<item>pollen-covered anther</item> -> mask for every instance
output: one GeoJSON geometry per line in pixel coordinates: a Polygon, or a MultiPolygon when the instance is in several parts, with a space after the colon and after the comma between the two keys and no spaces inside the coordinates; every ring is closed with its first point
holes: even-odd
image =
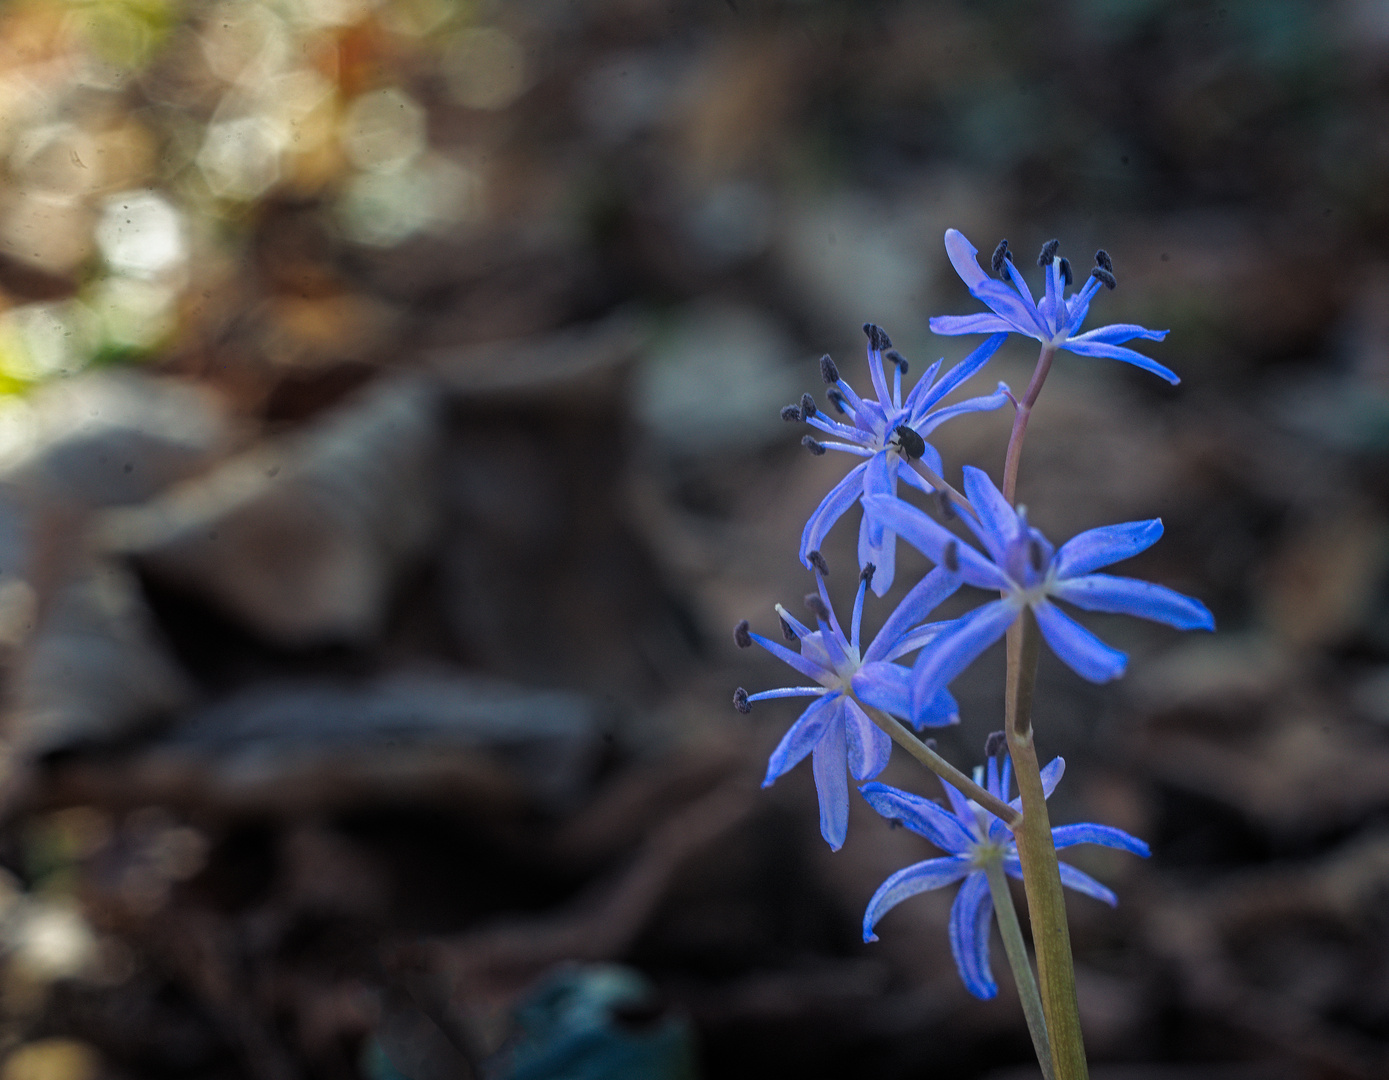
{"type": "Polygon", "coordinates": [[[876,565],[870,562],[862,568],[860,576],[861,581],[871,586],[872,580],[876,571],[876,565]]]}
{"type": "Polygon", "coordinates": [[[1097,249],[1095,259],[1097,266],[1113,274],[1113,261],[1105,249],[1097,249]]]}
{"type": "Polygon", "coordinates": [[[748,692],[743,687],[738,687],[735,691],[733,697],[733,705],[738,712],[744,714],[749,714],[752,710],[752,705],[749,700],[748,692]]]}
{"type": "Polygon", "coordinates": [[[934,492],[933,497],[937,505],[938,511],[942,519],[948,521],[954,519],[957,515],[949,493],[943,490],[938,490],[934,492]]]}
{"type": "Polygon", "coordinates": [[[892,347],[892,343],[886,332],[878,325],[871,323],[865,323],[862,328],[869,340],[870,347],[875,351],[881,352],[892,347]]]}
{"type": "Polygon", "coordinates": [[[818,409],[812,396],[808,393],[804,393],[799,404],[799,410],[802,418],[808,420],[817,414],[818,409]]]}
{"type": "Polygon", "coordinates": [[[1044,245],[1038,257],[1037,266],[1044,268],[1050,264],[1055,256],[1059,246],[1059,239],[1052,239],[1044,245]]]}
{"type": "Polygon", "coordinates": [[[1002,730],[997,730],[992,732],[987,736],[985,744],[985,758],[1001,755],[1005,750],[1007,745],[1006,733],[1002,730]]]}
{"type": "Polygon", "coordinates": [[[816,617],[827,623],[830,622],[830,612],[822,597],[817,593],[810,593],[805,596],[805,605],[816,617]]]}
{"type": "Polygon", "coordinates": [[[1045,563],[1045,556],[1041,545],[1035,538],[1030,540],[1028,546],[1029,560],[1034,571],[1039,573],[1044,569],[1045,563]]]}
{"type": "Polygon", "coordinates": [[[1091,276],[1096,278],[1109,289],[1112,290],[1116,288],[1117,282],[1112,272],[1100,266],[1097,266],[1091,270],[1091,276]]]}
{"type": "Polygon", "coordinates": [[[812,550],[807,553],[806,559],[823,575],[828,577],[830,572],[827,562],[819,550],[812,550]]]}
{"type": "Polygon", "coordinates": [[[902,455],[912,461],[921,458],[925,452],[926,445],[922,436],[909,426],[900,425],[895,429],[893,441],[902,455]]]}
{"type": "Polygon", "coordinates": [[[825,354],[821,357],[820,364],[820,368],[823,381],[828,385],[836,384],[840,379],[840,374],[834,362],[829,354],[825,354]]]}
{"type": "Polygon", "coordinates": [[[1069,287],[1073,284],[1073,277],[1071,265],[1068,259],[1063,257],[1060,261],[1059,268],[1061,277],[1065,285],[1069,287]]]}
{"type": "Polygon", "coordinates": [[[739,622],[735,627],[734,632],[734,641],[739,648],[749,648],[753,643],[750,632],[750,624],[748,620],[744,619],[739,622]]]}
{"type": "Polygon", "coordinates": [[[951,540],[946,545],[943,554],[943,564],[949,572],[954,573],[959,572],[959,546],[957,541],[951,540]]]}
{"type": "Polygon", "coordinates": [[[779,619],[784,639],[789,642],[797,641],[797,636],[794,630],[784,617],[779,619]]]}
{"type": "Polygon", "coordinates": [[[835,408],[841,414],[847,414],[848,410],[847,401],[842,393],[836,388],[832,388],[826,392],[828,398],[835,408]]]}
{"type": "Polygon", "coordinates": [[[809,435],[805,435],[802,439],[802,445],[815,456],[820,456],[826,454],[826,447],[809,435]]]}
{"type": "Polygon", "coordinates": [[[781,420],[788,422],[795,422],[803,419],[802,410],[798,405],[791,404],[782,407],[780,411],[781,420]]]}
{"type": "Polygon", "coordinates": [[[885,360],[897,366],[904,377],[907,374],[909,369],[908,361],[895,349],[888,349],[883,355],[885,360]]]}
{"type": "Polygon", "coordinates": [[[1003,276],[1005,260],[1011,260],[1011,252],[1009,251],[1007,238],[1000,240],[992,256],[991,263],[993,272],[999,276],[1003,276]]]}

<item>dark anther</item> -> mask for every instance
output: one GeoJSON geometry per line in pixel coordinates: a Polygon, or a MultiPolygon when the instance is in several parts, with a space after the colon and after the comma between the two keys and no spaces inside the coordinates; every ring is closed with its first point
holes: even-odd
{"type": "Polygon", "coordinates": [[[1110,256],[1103,248],[1096,251],[1095,259],[1097,266],[1113,274],[1113,264],[1110,256]]]}
{"type": "Polygon", "coordinates": [[[1108,270],[1098,266],[1091,270],[1091,275],[1099,280],[1108,288],[1112,290],[1116,288],[1117,282],[1113,274],[1108,270]]]}
{"type": "Polygon", "coordinates": [[[875,351],[881,352],[892,347],[892,343],[886,332],[881,327],[871,323],[864,323],[862,329],[868,337],[871,348],[875,351]]]}
{"type": "Polygon", "coordinates": [[[744,688],[738,687],[735,691],[733,697],[733,703],[736,710],[740,713],[747,714],[752,711],[752,706],[748,699],[748,693],[744,688]]]}
{"type": "Polygon", "coordinates": [[[799,407],[802,419],[808,420],[817,414],[818,410],[813,398],[809,393],[805,393],[802,397],[799,407]]]}
{"type": "Polygon", "coordinates": [[[929,738],[924,741],[925,746],[930,750],[934,752],[936,751],[938,744],[936,739],[932,738],[929,738]]]}
{"type": "Polygon", "coordinates": [[[799,421],[803,418],[801,408],[793,403],[782,407],[780,411],[780,415],[783,420],[789,422],[799,421]]]}
{"type": "Polygon", "coordinates": [[[753,642],[750,632],[750,624],[746,619],[741,621],[735,626],[734,635],[735,642],[739,648],[747,648],[751,646],[753,642]]]}
{"type": "Polygon", "coordinates": [[[1059,248],[1059,239],[1054,239],[1047,242],[1042,248],[1037,261],[1038,266],[1044,268],[1051,262],[1059,248]]]}
{"type": "Polygon", "coordinates": [[[861,571],[860,578],[861,582],[871,585],[872,580],[876,570],[876,565],[870,562],[865,565],[861,571]]]}
{"type": "Polygon", "coordinates": [[[884,354],[884,359],[896,365],[904,377],[910,368],[907,361],[896,349],[889,349],[884,354]]]}
{"type": "Polygon", "coordinates": [[[797,635],[785,618],[780,618],[781,627],[784,639],[789,642],[797,640],[797,635]]]}
{"type": "Polygon", "coordinates": [[[923,437],[907,425],[900,425],[895,430],[895,437],[902,454],[909,459],[914,460],[922,457],[926,447],[923,437]]]}
{"type": "Polygon", "coordinates": [[[1059,268],[1061,277],[1067,287],[1073,284],[1073,280],[1072,270],[1068,259],[1062,257],[1059,268]]]}
{"type": "Polygon", "coordinates": [[[1011,259],[1011,254],[1008,248],[1008,241],[1004,238],[998,244],[992,256],[991,263],[993,273],[1003,276],[1005,259],[1011,259]]]}
{"type": "Polygon", "coordinates": [[[896,818],[888,818],[888,823],[890,830],[895,830],[903,826],[900,819],[896,818]]]}
{"type": "Polygon", "coordinates": [[[807,434],[802,438],[802,445],[814,455],[819,456],[825,454],[826,450],[825,446],[807,434]]]}
{"type": "Polygon", "coordinates": [[[959,572],[959,548],[957,540],[950,540],[946,546],[943,555],[943,564],[949,572],[954,573],[959,572]]]}
{"type": "Polygon", "coordinates": [[[817,593],[810,593],[805,596],[806,607],[818,618],[827,623],[831,622],[829,609],[822,597],[817,593]]]}
{"type": "Polygon", "coordinates": [[[1034,571],[1039,573],[1043,570],[1045,563],[1044,553],[1040,543],[1035,538],[1030,539],[1028,548],[1030,561],[1034,571]]]}
{"type": "Polygon", "coordinates": [[[827,563],[822,554],[817,550],[813,550],[807,553],[807,558],[811,563],[822,575],[829,576],[830,571],[827,563]]]}
{"type": "Polygon", "coordinates": [[[939,513],[943,520],[949,521],[956,517],[956,513],[949,493],[943,490],[937,490],[934,494],[934,498],[937,504],[939,513]]]}
{"type": "Polygon", "coordinates": [[[827,393],[827,397],[840,414],[847,414],[848,411],[847,402],[843,394],[836,388],[831,388],[827,393]]]}
{"type": "Polygon", "coordinates": [[[985,758],[993,757],[1004,752],[1007,744],[1006,732],[998,730],[990,733],[987,737],[985,745],[985,758]]]}
{"type": "Polygon", "coordinates": [[[824,354],[820,361],[820,368],[823,381],[827,384],[831,385],[837,383],[840,379],[840,375],[835,364],[829,354],[824,354]]]}

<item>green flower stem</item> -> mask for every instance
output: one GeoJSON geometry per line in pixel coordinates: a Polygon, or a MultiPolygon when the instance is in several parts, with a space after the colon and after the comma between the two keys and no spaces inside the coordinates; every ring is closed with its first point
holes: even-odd
{"type": "Polygon", "coordinates": [[[872,720],[910,754],[934,773],[1006,823],[1012,829],[1016,830],[1022,822],[1022,815],[1007,803],[1003,802],[940,756],[888,713],[867,705],[855,698],[858,704],[872,720]]]}
{"type": "Polygon", "coordinates": [[[1006,455],[1002,491],[1009,504],[1014,503],[1020,460],[1028,422],[1032,408],[1038,398],[1051,366],[1056,350],[1051,345],[1042,345],[1037,363],[1027,389],[1022,399],[1015,402],[1015,416],[1006,455]]]}
{"type": "Polygon", "coordinates": [[[1041,999],[1029,960],[1014,904],[1001,861],[994,860],[986,865],[985,869],[1007,957],[1012,971],[1036,1054],[1045,1080],[1056,1080],[1041,999]]]}
{"type": "Polygon", "coordinates": [[[1008,631],[1005,712],[1008,746],[1023,805],[1022,827],[1013,829],[1023,873],[1037,962],[1039,981],[1056,1080],[1086,1080],[1088,1072],[1080,1024],[1065,904],[1031,724],[1031,711],[1041,633],[1029,607],[1008,631]]]}

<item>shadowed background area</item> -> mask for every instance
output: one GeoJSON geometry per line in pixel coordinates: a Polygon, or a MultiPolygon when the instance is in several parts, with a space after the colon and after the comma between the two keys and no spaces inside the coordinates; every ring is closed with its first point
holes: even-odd
{"type": "MultiPolygon", "coordinates": [[[[1103,615],[1082,620],[1133,658],[1122,682],[1095,688],[1044,655],[1037,706],[1040,752],[1069,761],[1052,820],[1107,822],[1150,840],[1153,859],[1077,848],[1073,861],[1117,890],[1119,908],[1071,898],[1081,1011],[1097,1080],[1373,1080],[1389,1068],[1389,17],[1374,0],[1069,0],[1058,4],[713,0],[10,0],[0,12],[0,1080],[884,1077],[1017,1078],[1035,1074],[1014,991],[986,1004],[966,995],[950,957],[942,892],[901,905],[861,944],[862,907],[884,876],[935,852],[854,800],[846,847],[832,854],[820,838],[808,765],[759,792],[767,756],[799,710],[775,700],[739,716],[730,695],[786,684],[787,668],[731,640],[739,618],[766,634],[813,584],[795,557],[802,524],[847,461],[808,455],[778,409],[820,385],[821,352],[864,389],[863,321],[881,323],[916,371],[963,357],[975,340],[932,336],[927,316],[978,311],[944,256],[942,232],[957,226],[986,254],[1005,235],[1037,287],[1029,256],[1054,236],[1078,268],[1107,248],[1120,284],[1096,299],[1090,323],[1135,322],[1172,332],[1143,350],[1183,376],[1177,388],[1121,363],[1061,354],[1033,418],[1018,493],[1053,542],[1097,525],[1161,515],[1167,535],[1122,571],[1206,600],[1221,629],[1213,638],[1103,615]]],[[[1003,653],[996,647],[955,684],[964,722],[940,734],[941,752],[968,768],[1001,722],[1003,653]]],[[[935,437],[951,479],[969,462],[1000,478],[1009,414],[953,420],[935,437]]],[[[1036,353],[1017,337],[956,398],[1025,383],[1036,353]]],[[[835,603],[851,603],[856,510],[824,545],[835,603]]],[[[927,563],[902,544],[896,586],[864,616],[871,632],[927,563]]],[[[936,797],[939,786],[898,753],[882,779],[936,797]]],[[[985,599],[965,589],[946,615],[985,599]]]]}

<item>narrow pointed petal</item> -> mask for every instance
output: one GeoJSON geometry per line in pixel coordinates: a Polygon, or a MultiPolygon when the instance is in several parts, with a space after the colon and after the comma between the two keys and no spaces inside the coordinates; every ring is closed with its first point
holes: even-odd
{"type": "Polygon", "coordinates": [[[920,377],[907,396],[903,404],[904,409],[910,414],[915,415],[917,402],[933,390],[935,378],[944,362],[943,357],[932,364],[920,377]]]}
{"type": "MultiPolygon", "coordinates": [[[[804,655],[793,652],[778,642],[773,641],[760,634],[753,632],[748,635],[757,643],[787,664],[808,677],[823,683],[827,673],[821,665],[804,655]]],[[[804,640],[801,647],[805,647],[804,640]]]]}
{"type": "Polygon", "coordinates": [[[788,687],[759,692],[748,696],[747,701],[752,702],[767,700],[800,697],[820,697],[829,692],[825,687],[788,687]]]}
{"type": "Polygon", "coordinates": [[[923,624],[904,634],[886,655],[885,660],[894,661],[932,642],[950,626],[953,620],[923,624]]]}
{"type": "Polygon", "coordinates": [[[935,384],[916,406],[916,412],[924,412],[925,408],[941,400],[980,370],[992,357],[1007,339],[1007,331],[995,333],[979,345],[964,358],[947,371],[939,383],[935,384]]]}
{"type": "Polygon", "coordinates": [[[1200,601],[1183,595],[1162,585],[1130,578],[1094,573],[1054,583],[1049,593],[1087,611],[1127,614],[1163,623],[1181,630],[1215,630],[1213,615],[1200,601]]]}
{"type": "Polygon", "coordinates": [[[936,316],[930,318],[929,325],[932,332],[942,336],[957,336],[966,334],[1008,332],[1016,329],[1011,321],[997,314],[980,312],[976,314],[936,316]]]}
{"type": "Polygon", "coordinates": [[[965,831],[971,835],[976,833],[978,822],[971,801],[953,785],[942,779],[941,785],[951,805],[955,817],[965,831]]]}
{"type": "Polygon", "coordinates": [[[997,391],[992,394],[968,399],[932,412],[916,429],[924,437],[928,436],[940,425],[957,416],[976,412],[996,410],[1011,402],[1006,384],[1000,383],[997,391]]]}
{"type": "Polygon", "coordinates": [[[922,578],[906,595],[889,616],[863,654],[864,662],[887,659],[886,655],[906,633],[926,620],[939,605],[958,590],[961,584],[959,575],[953,574],[943,567],[937,566],[922,578]]]}
{"type": "Polygon", "coordinates": [[[808,557],[809,552],[819,550],[825,536],[835,523],[861,496],[863,488],[863,477],[869,463],[865,462],[856,466],[829,492],[809,518],[803,531],[800,549],[800,559],[808,570],[812,565],[808,557]]]}
{"type": "Polygon", "coordinates": [[[906,867],[887,878],[868,902],[863,921],[863,936],[865,942],[877,941],[877,936],[872,932],[875,925],[885,914],[904,900],[924,892],[950,884],[969,874],[970,868],[967,860],[955,857],[945,857],[925,861],[906,867]]]}
{"type": "Polygon", "coordinates": [[[1069,864],[1060,861],[1058,867],[1062,884],[1066,887],[1101,900],[1112,907],[1117,905],[1118,899],[1114,892],[1088,875],[1069,864]]]}
{"type": "Polygon", "coordinates": [[[1058,551],[1053,565],[1058,578],[1064,579],[1077,577],[1136,555],[1153,545],[1163,534],[1163,526],[1160,518],[1119,524],[1092,529],[1079,534],[1064,544],[1058,551]]]}
{"type": "MultiPolygon", "coordinates": [[[[1065,767],[1065,759],[1057,755],[1040,770],[1040,778],[1045,799],[1049,799],[1064,775],[1065,767]]],[[[1015,809],[1021,811],[1022,807],[1021,795],[1009,800],[1009,805],[1015,809]]]]}
{"type": "Polygon", "coordinates": [[[1069,339],[1060,347],[1079,355],[1115,359],[1129,363],[1159,376],[1173,385],[1180,384],[1180,378],[1168,368],[1134,350],[1124,346],[1077,339],[1069,339]]]}
{"type": "Polygon", "coordinates": [[[846,699],[844,714],[849,772],[859,781],[870,780],[875,777],[886,767],[891,753],[892,741],[888,734],[871,721],[853,700],[846,699]]]}
{"type": "Polygon", "coordinates": [[[957,894],[950,916],[950,938],[953,955],[966,989],[975,997],[986,1000],[996,996],[998,990],[989,966],[989,935],[993,906],[986,874],[982,871],[975,871],[966,880],[957,894]]]}
{"type": "Polygon", "coordinates": [[[810,754],[824,735],[830,719],[837,710],[836,703],[841,695],[836,694],[821,699],[809,706],[787,732],[769,759],[767,772],[762,786],[767,787],[810,754]]]}
{"type": "Polygon", "coordinates": [[[852,677],[852,684],[855,694],[866,704],[908,721],[918,731],[925,727],[940,727],[959,723],[958,704],[947,691],[942,691],[929,701],[922,710],[914,714],[911,670],[901,665],[885,662],[868,662],[852,677]]]}
{"type": "Polygon", "coordinates": [[[952,726],[960,722],[958,702],[948,690],[942,689],[929,701],[917,715],[909,718],[913,728],[918,732],[928,727],[952,726]]]}
{"type": "Polygon", "coordinates": [[[1151,330],[1135,324],[1110,324],[1073,336],[1070,341],[1095,342],[1110,344],[1121,344],[1134,339],[1142,339],[1163,342],[1170,331],[1165,330],[1151,330]]]}
{"type": "Polygon", "coordinates": [[[1148,843],[1117,828],[1097,824],[1081,823],[1057,827],[1052,830],[1054,848],[1059,849],[1084,843],[1089,843],[1126,851],[1144,857],[1149,857],[1151,853],[1148,843]]]}
{"type": "Polygon", "coordinates": [[[956,621],[954,629],[944,632],[921,652],[913,668],[913,716],[924,715],[938,691],[947,686],[992,644],[1002,638],[1019,613],[1018,605],[1009,600],[996,600],[984,605],[956,621]]]}
{"type": "Polygon", "coordinates": [[[1127,662],[1125,654],[1108,646],[1048,601],[1033,604],[1033,610],[1044,638],[1057,656],[1083,678],[1096,683],[1108,682],[1124,674],[1127,662]]]}
{"type": "Polygon", "coordinates": [[[886,593],[894,581],[895,573],[896,534],[878,525],[865,510],[860,522],[858,553],[860,569],[865,568],[871,563],[876,568],[871,584],[872,591],[880,597],[886,593]]]}
{"type": "Polygon", "coordinates": [[[886,819],[899,822],[905,827],[929,840],[944,852],[968,856],[976,842],[973,836],[959,824],[955,816],[937,804],[920,796],[885,784],[874,782],[862,786],[859,791],[872,808],[886,819]]]}
{"type": "Polygon", "coordinates": [[[847,752],[843,708],[833,710],[824,734],[812,751],[812,767],[819,801],[821,834],[833,851],[842,848],[847,832],[848,808],[847,752]]]}
{"type": "Polygon", "coordinates": [[[996,562],[1000,562],[1009,543],[1018,533],[1019,525],[1017,513],[983,470],[968,465],[963,468],[965,494],[979,516],[982,531],[976,531],[996,562]]]}
{"type": "Polygon", "coordinates": [[[959,230],[948,228],[944,235],[944,244],[951,263],[956,272],[972,292],[979,285],[990,280],[988,275],[979,264],[977,258],[978,251],[959,230]]]}
{"type": "Polygon", "coordinates": [[[946,549],[953,543],[958,560],[960,576],[965,583],[988,589],[1005,589],[1011,587],[1008,579],[996,565],[969,545],[964,543],[921,511],[899,499],[874,496],[865,500],[865,507],[880,522],[940,566],[946,562],[946,549]]]}

